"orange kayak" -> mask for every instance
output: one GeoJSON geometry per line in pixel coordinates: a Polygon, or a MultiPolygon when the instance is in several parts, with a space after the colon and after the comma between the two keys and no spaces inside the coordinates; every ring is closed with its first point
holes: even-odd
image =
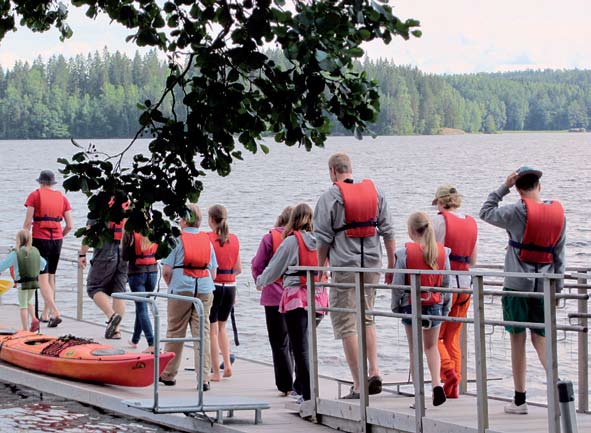
{"type": "MultiPolygon", "coordinates": [[[[89,340],[70,336],[56,337],[24,331],[16,331],[4,328],[0,330],[0,360],[4,361],[29,370],[75,380],[134,387],[141,387],[153,384],[155,355],[151,354],[129,352],[89,340]]],[[[160,354],[160,360],[159,369],[161,373],[169,362],[175,357],[174,353],[166,352],[160,354]]]]}

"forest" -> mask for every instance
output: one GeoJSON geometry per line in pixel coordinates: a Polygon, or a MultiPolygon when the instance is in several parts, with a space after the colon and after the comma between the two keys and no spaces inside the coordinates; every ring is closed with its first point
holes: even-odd
{"type": "MultiPolygon", "coordinates": [[[[537,70],[518,72],[451,75],[436,75],[424,73],[413,67],[397,65],[390,60],[366,60],[357,66],[378,82],[381,94],[381,109],[378,120],[371,128],[376,135],[439,134],[443,128],[453,128],[472,133],[482,132],[567,130],[573,128],[591,129],[591,70],[537,70]]],[[[129,57],[119,52],[111,53],[106,48],[101,52],[73,57],[54,56],[45,61],[40,57],[32,63],[18,62],[11,68],[0,68],[0,139],[99,138],[122,138],[134,136],[139,128],[140,106],[147,100],[158,100],[167,76],[168,67],[155,50],[129,57]]],[[[346,130],[335,124],[332,133],[343,134],[346,130]]]]}

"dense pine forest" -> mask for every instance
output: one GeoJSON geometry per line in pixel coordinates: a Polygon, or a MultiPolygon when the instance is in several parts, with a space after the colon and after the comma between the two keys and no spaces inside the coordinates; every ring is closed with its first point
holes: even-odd
{"type": "MultiPolygon", "coordinates": [[[[486,132],[532,130],[563,130],[573,128],[591,129],[591,71],[573,70],[558,71],[554,70],[458,75],[428,75],[415,68],[399,66],[387,60],[366,61],[360,67],[379,83],[381,94],[381,114],[371,131],[380,135],[437,134],[444,128],[455,128],[470,132],[486,132]]],[[[9,69],[0,68],[0,139],[75,138],[97,138],[132,137],[139,128],[139,104],[148,99],[154,100],[160,96],[167,72],[167,65],[152,51],[140,56],[138,52],[132,59],[118,52],[112,53],[106,50],[68,59],[58,55],[45,61],[40,58],[31,64],[20,62],[9,69]]],[[[335,133],[344,133],[343,129],[335,125],[335,133]]]]}

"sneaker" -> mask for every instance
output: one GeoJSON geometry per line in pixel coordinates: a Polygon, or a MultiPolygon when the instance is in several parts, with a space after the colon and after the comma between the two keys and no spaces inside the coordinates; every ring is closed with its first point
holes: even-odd
{"type": "Polygon", "coordinates": [[[354,387],[352,385],[349,392],[350,393],[340,398],[343,399],[359,399],[360,397],[360,396],[359,392],[354,391],[354,387]]]}
{"type": "Polygon", "coordinates": [[[290,394],[290,398],[295,399],[293,400],[297,400],[301,397],[302,397],[301,395],[294,391],[293,390],[290,394]]]}
{"type": "Polygon", "coordinates": [[[304,400],[303,396],[298,396],[300,397],[296,400],[296,404],[301,405],[304,401],[304,400]]]}
{"type": "Polygon", "coordinates": [[[33,318],[31,321],[30,328],[30,332],[38,332],[39,330],[40,325],[40,321],[36,318],[33,318]]]}
{"type": "Polygon", "coordinates": [[[514,401],[511,401],[510,403],[504,406],[504,412],[508,414],[528,414],[528,407],[527,403],[525,403],[521,405],[516,405],[514,401]]]}

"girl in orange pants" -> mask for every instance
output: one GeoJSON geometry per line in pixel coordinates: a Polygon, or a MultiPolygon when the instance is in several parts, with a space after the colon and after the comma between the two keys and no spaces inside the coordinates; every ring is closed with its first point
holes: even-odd
{"type": "MultiPolygon", "coordinates": [[[[442,378],[445,382],[444,387],[444,392],[448,398],[458,398],[459,394],[458,387],[461,380],[461,360],[460,335],[463,323],[459,322],[444,322],[440,330],[438,348],[440,353],[442,378]],[[452,373],[455,373],[455,378],[452,373]]],[[[451,317],[466,317],[468,309],[470,305],[470,295],[466,294],[453,294],[452,307],[448,316],[451,317]]]]}

